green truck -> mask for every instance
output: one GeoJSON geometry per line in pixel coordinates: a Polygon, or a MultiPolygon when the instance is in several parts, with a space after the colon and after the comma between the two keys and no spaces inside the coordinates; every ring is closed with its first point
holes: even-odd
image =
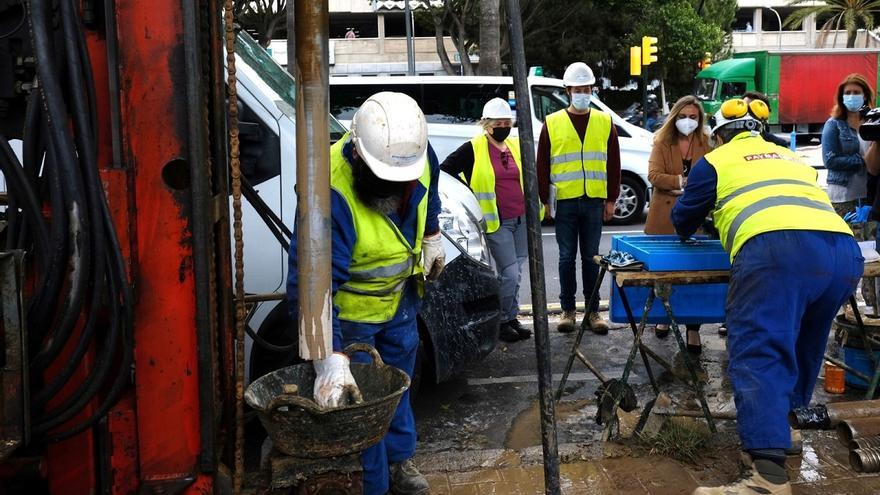
{"type": "Polygon", "coordinates": [[[735,53],[732,58],[717,62],[702,70],[697,74],[694,94],[700,99],[707,114],[714,114],[725,100],[742,96],[745,91],[755,90],[766,94],[770,101],[771,114],[769,122],[771,133],[789,133],[794,129],[799,136],[818,136],[834,105],[837,86],[850,73],[861,73],[877,88],[879,49],[808,49],[803,50],[772,50],[735,53]]]}

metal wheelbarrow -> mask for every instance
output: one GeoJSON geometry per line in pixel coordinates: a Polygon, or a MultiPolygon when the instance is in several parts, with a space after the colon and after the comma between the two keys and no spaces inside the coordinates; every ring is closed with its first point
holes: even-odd
{"type": "Polygon", "coordinates": [[[386,434],[401,397],[410,385],[410,379],[402,370],[384,364],[377,351],[367,344],[351,344],[343,352],[350,356],[356,352],[368,352],[374,361],[369,364],[351,362],[351,372],[363,396],[363,403],[322,410],[313,400],[313,388],[316,375],[311,362],[283,368],[263,376],[249,385],[244,396],[246,403],[257,411],[260,420],[277,449],[284,454],[304,458],[320,458],[333,457],[359,452],[377,443],[386,434]],[[297,393],[289,393],[294,384],[297,393]]]}

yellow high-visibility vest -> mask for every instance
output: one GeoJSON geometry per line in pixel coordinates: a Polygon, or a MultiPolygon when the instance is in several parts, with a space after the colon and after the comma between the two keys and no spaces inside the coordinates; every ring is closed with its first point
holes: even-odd
{"type": "Polygon", "coordinates": [[[547,116],[546,124],[551,146],[550,153],[550,181],[556,188],[556,200],[577,198],[585,195],[592,198],[607,198],[607,144],[611,131],[612,121],[610,116],[596,109],[591,109],[588,126],[582,142],[566,110],[562,109],[547,116]]]}
{"type": "MultiPolygon", "coordinates": [[[[487,228],[487,233],[493,233],[500,227],[501,221],[498,209],[495,188],[495,175],[489,152],[488,138],[484,133],[470,140],[474,155],[474,163],[469,184],[470,188],[476,197],[481,207],[487,228]]],[[[523,186],[523,175],[521,163],[519,138],[509,137],[504,141],[519,171],[519,179],[521,191],[523,186]]],[[[540,213],[540,217],[543,221],[544,212],[542,204],[540,213]]]]}
{"type": "MultiPolygon", "coordinates": [[[[411,276],[418,285],[419,294],[423,291],[421,256],[422,242],[427,215],[428,192],[426,192],[418,205],[415,245],[410,245],[397,227],[388,217],[365,205],[355,193],[353,172],[350,164],[343,155],[342,150],[350,135],[346,135],[331,147],[330,159],[331,187],[345,199],[352,216],[356,237],[349,268],[350,280],[338,288],[333,301],[340,309],[338,317],[342,320],[369,323],[382,323],[391,320],[397,312],[405,284],[411,276]]],[[[425,168],[419,181],[428,191],[431,181],[429,164],[426,159],[425,168]]]]}
{"type": "Polygon", "coordinates": [[[786,230],[807,230],[837,232],[852,235],[851,229],[834,210],[827,195],[816,183],[817,171],[801,161],[794,152],[744,132],[734,137],[730,142],[707,154],[705,158],[718,174],[714,223],[719,232],[722,245],[730,254],[731,263],[745,243],[754,236],[766,232],[786,230]]]}

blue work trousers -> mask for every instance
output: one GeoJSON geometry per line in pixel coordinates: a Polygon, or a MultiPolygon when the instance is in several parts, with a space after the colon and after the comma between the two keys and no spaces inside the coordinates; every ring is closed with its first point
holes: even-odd
{"type": "MultiPolygon", "coordinates": [[[[590,198],[584,196],[574,199],[558,200],[556,206],[555,229],[559,252],[559,277],[561,290],[560,299],[562,311],[574,311],[577,288],[576,273],[576,259],[579,246],[581,257],[583,290],[585,301],[589,298],[598,276],[598,266],[592,262],[592,258],[597,255],[602,231],[605,199],[599,198],[590,198]]],[[[587,311],[592,312],[598,311],[598,297],[587,311]]]]}
{"type": "MultiPolygon", "coordinates": [[[[358,323],[340,320],[344,346],[356,343],[366,343],[376,348],[385,364],[401,369],[412,379],[419,343],[417,316],[420,305],[420,300],[413,285],[408,283],[394,319],[382,324],[358,323]]],[[[389,491],[389,464],[402,462],[414,456],[417,436],[414,417],[409,398],[410,394],[408,389],[402,396],[392,421],[388,432],[380,442],[364,451],[361,456],[363,471],[364,495],[383,495],[389,491]]],[[[355,362],[370,362],[370,357],[363,353],[357,353],[351,360],[355,362]]]]}
{"type": "Polygon", "coordinates": [[[519,290],[521,282],[522,263],[528,258],[527,247],[527,229],[525,215],[519,217],[503,220],[498,230],[487,235],[490,249],[498,271],[501,277],[500,298],[502,323],[516,319],[519,311],[519,290]]]}
{"type": "Polygon", "coordinates": [[[852,236],[830,232],[788,230],[760,234],[747,241],[733,262],[726,306],[728,331],[729,371],[737,412],[737,427],[744,450],[790,448],[790,431],[787,416],[790,409],[809,404],[823,358],[832,321],[840,307],[854,291],[863,271],[863,258],[852,236]]]}

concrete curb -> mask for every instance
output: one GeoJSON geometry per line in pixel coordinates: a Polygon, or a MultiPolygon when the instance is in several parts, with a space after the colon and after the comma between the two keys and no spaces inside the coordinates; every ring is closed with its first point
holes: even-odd
{"type": "MultiPolygon", "coordinates": [[[[563,311],[559,302],[555,303],[547,303],[547,310],[548,314],[559,314],[563,311]]],[[[533,314],[533,306],[529,304],[524,304],[519,306],[519,315],[525,316],[529,316],[533,314]]],[[[609,307],[609,300],[600,300],[599,305],[599,311],[608,311],[609,307]]],[[[585,311],[585,303],[579,302],[576,305],[576,311],[583,312],[585,311]]]]}

